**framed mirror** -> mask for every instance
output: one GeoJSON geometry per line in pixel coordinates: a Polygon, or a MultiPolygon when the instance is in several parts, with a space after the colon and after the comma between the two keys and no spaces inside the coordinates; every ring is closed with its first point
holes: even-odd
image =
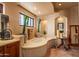
{"type": "Polygon", "coordinates": [[[64,32],[64,23],[60,23],[56,24],[59,25],[57,27],[60,32],[64,32]]]}

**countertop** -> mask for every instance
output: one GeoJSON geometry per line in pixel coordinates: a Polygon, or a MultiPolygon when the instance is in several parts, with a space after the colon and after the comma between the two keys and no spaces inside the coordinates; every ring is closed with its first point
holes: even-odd
{"type": "Polygon", "coordinates": [[[15,42],[20,41],[20,37],[22,36],[19,35],[11,35],[15,38],[14,39],[6,40],[1,40],[0,38],[0,46],[2,46],[15,42]]]}

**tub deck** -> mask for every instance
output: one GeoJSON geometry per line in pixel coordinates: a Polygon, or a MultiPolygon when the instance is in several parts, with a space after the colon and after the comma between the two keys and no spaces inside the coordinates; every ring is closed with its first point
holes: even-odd
{"type": "Polygon", "coordinates": [[[22,56],[27,57],[25,56],[30,57],[40,57],[45,56],[47,52],[52,45],[52,41],[57,38],[47,37],[42,37],[40,38],[35,38],[30,40],[26,40],[28,41],[22,46],[22,56]]]}

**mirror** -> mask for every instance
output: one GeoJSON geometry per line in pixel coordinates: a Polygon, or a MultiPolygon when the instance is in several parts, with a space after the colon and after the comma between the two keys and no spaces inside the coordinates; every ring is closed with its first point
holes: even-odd
{"type": "Polygon", "coordinates": [[[63,33],[64,31],[64,23],[58,23],[57,25],[59,26],[57,26],[59,31],[61,32],[59,33],[63,33]]]}

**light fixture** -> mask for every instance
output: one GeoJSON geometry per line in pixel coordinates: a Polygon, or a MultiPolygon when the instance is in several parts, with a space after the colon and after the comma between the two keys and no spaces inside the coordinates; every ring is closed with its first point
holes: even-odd
{"type": "Polygon", "coordinates": [[[61,6],[63,4],[59,3],[58,5],[61,6]]]}

